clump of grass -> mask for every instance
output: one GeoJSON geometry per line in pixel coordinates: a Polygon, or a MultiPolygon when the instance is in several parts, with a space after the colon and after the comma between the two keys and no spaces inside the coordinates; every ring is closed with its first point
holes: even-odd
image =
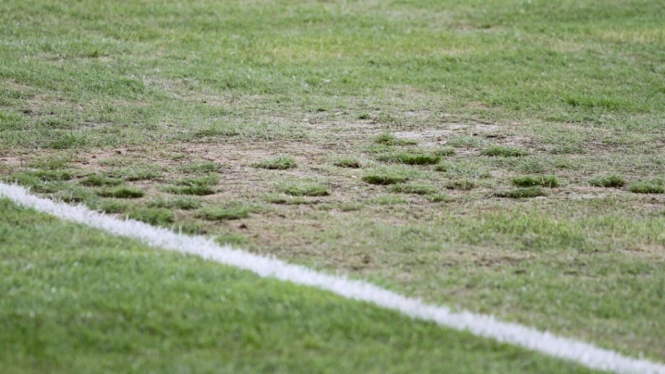
{"type": "Polygon", "coordinates": [[[196,235],[204,235],[209,233],[208,227],[202,223],[197,221],[198,222],[186,222],[179,224],[175,224],[174,231],[181,233],[196,235]]]}
{"type": "Polygon", "coordinates": [[[438,163],[441,159],[441,156],[433,154],[412,153],[401,152],[397,153],[391,153],[379,156],[377,159],[380,161],[389,162],[393,162],[412,165],[429,165],[438,163]]]}
{"type": "Polygon", "coordinates": [[[248,217],[249,213],[249,208],[242,205],[236,206],[213,206],[205,207],[201,209],[196,212],[196,216],[205,220],[218,221],[233,220],[240,219],[248,217]]]}
{"type": "Polygon", "coordinates": [[[328,187],[317,183],[291,183],[279,187],[280,191],[288,195],[295,196],[326,196],[330,195],[330,191],[328,187]]]}
{"type": "Polygon", "coordinates": [[[518,166],[520,170],[526,173],[537,174],[542,173],[546,170],[544,166],[540,161],[529,158],[530,159],[525,159],[520,162],[518,166]]]}
{"type": "Polygon", "coordinates": [[[101,174],[94,174],[87,177],[80,182],[82,185],[89,186],[94,186],[98,187],[105,186],[116,186],[122,184],[123,180],[118,178],[114,178],[101,174]]]}
{"type": "Polygon", "coordinates": [[[219,182],[219,176],[216,174],[210,174],[202,177],[186,178],[177,181],[175,186],[169,186],[165,187],[165,191],[173,194],[196,195],[200,196],[214,194],[215,190],[214,186],[219,182]]]}
{"type": "Polygon", "coordinates": [[[191,173],[207,173],[220,172],[223,166],[213,162],[207,161],[204,162],[199,161],[188,164],[180,166],[179,169],[181,171],[191,173]]]}
{"type": "Polygon", "coordinates": [[[456,155],[456,151],[454,148],[450,147],[443,147],[433,151],[434,156],[435,155],[445,157],[449,156],[453,156],[456,155]]]}
{"type": "Polygon", "coordinates": [[[590,185],[595,187],[614,188],[618,188],[623,187],[626,183],[623,177],[618,175],[609,175],[590,180],[589,183],[590,185]]]}
{"type": "Polygon", "coordinates": [[[362,180],[367,183],[377,185],[386,185],[408,182],[408,178],[403,176],[386,174],[370,174],[363,177],[362,180]]]}
{"type": "Polygon", "coordinates": [[[494,196],[504,198],[512,198],[516,199],[523,198],[531,198],[539,196],[545,196],[541,186],[537,186],[535,187],[521,188],[513,190],[495,192],[494,196]]]}
{"type": "Polygon", "coordinates": [[[520,176],[512,178],[512,184],[519,187],[526,187],[539,186],[552,188],[560,186],[557,179],[554,175],[547,175],[545,176],[520,176]]]}
{"type": "Polygon", "coordinates": [[[465,177],[483,179],[491,178],[491,173],[485,169],[467,165],[462,165],[449,162],[441,162],[436,165],[434,169],[440,172],[444,172],[450,176],[461,177],[465,177]]]}
{"type": "Polygon", "coordinates": [[[332,164],[338,167],[353,168],[360,168],[362,165],[359,159],[355,158],[356,157],[344,156],[346,157],[341,157],[336,159],[332,164]]]}
{"type": "Polygon", "coordinates": [[[629,190],[630,192],[644,194],[660,194],[665,193],[665,188],[663,185],[651,182],[637,182],[630,185],[629,190]]]}
{"type": "Polygon", "coordinates": [[[378,185],[388,185],[401,183],[405,183],[413,177],[417,177],[418,171],[409,168],[394,166],[395,167],[379,166],[368,170],[362,180],[367,183],[378,185]]]}
{"type": "Polygon", "coordinates": [[[400,139],[396,138],[393,134],[388,133],[384,133],[375,137],[372,141],[376,144],[380,144],[390,146],[399,146],[416,145],[418,142],[412,139],[400,139]]]}
{"type": "Polygon", "coordinates": [[[491,146],[483,151],[481,154],[488,156],[495,157],[521,157],[526,156],[530,153],[528,151],[520,148],[508,146],[491,146]]]}
{"type": "Polygon", "coordinates": [[[275,170],[284,170],[296,167],[295,159],[291,156],[287,155],[280,155],[274,158],[261,161],[257,163],[253,164],[254,167],[259,168],[275,170]]]}
{"type": "Polygon", "coordinates": [[[365,113],[361,114],[358,117],[359,120],[367,120],[371,119],[371,116],[369,114],[365,113]]]}
{"type": "Polygon", "coordinates": [[[471,180],[465,179],[461,180],[459,180],[451,181],[446,184],[446,188],[450,189],[459,190],[471,190],[477,187],[477,183],[471,180]]]}
{"type": "Polygon", "coordinates": [[[432,194],[436,194],[437,190],[434,186],[426,184],[395,184],[390,187],[388,191],[395,193],[418,194],[423,195],[432,194]]]}
{"type": "Polygon", "coordinates": [[[162,208],[152,208],[140,207],[133,210],[129,212],[128,217],[132,219],[144,222],[149,224],[156,225],[165,225],[170,224],[174,222],[174,214],[171,210],[162,208]]]}
{"type": "Polygon", "coordinates": [[[136,198],[140,198],[144,196],[144,191],[137,187],[129,186],[120,186],[115,188],[109,189],[105,189],[97,192],[98,195],[102,197],[117,198],[131,199],[136,198]]]}
{"type": "Polygon", "coordinates": [[[219,244],[224,245],[240,245],[249,243],[249,239],[242,235],[228,231],[223,231],[216,236],[214,240],[219,244]]]}
{"type": "Polygon", "coordinates": [[[112,174],[121,178],[126,181],[132,181],[151,180],[158,179],[162,177],[162,173],[158,170],[154,168],[150,167],[127,167],[117,170],[115,170],[112,174]]]}
{"type": "Polygon", "coordinates": [[[165,198],[159,197],[152,200],[148,202],[147,206],[153,208],[160,208],[175,209],[188,210],[197,209],[201,207],[201,201],[195,198],[186,197],[172,198],[165,198]]]}

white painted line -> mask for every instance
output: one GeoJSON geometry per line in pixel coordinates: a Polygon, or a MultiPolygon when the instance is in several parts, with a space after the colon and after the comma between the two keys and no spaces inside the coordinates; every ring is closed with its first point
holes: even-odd
{"type": "Polygon", "coordinates": [[[395,310],[412,317],[435,322],[443,326],[459,330],[467,330],[476,335],[519,346],[548,355],[581,364],[589,368],[611,371],[618,373],[632,373],[665,374],[665,365],[648,360],[626,357],[614,351],[599,348],[587,343],[557,336],[518,324],[498,321],[492,316],[471,313],[466,311],[454,312],[445,307],[426,304],[417,299],[409,298],[362,281],[351,280],[345,277],[322,274],[302,266],[294,265],[275,259],[252,254],[226,246],[220,246],[205,237],[192,237],[174,233],[168,230],[132,220],[121,220],[94,212],[82,206],[72,206],[33,196],[20,186],[0,183],[0,197],[5,197],[18,204],[68,220],[103,230],[116,235],[136,239],[153,247],[196,255],[253,272],[263,277],[270,277],[327,290],[350,299],[366,301],[388,309],[395,310]]]}

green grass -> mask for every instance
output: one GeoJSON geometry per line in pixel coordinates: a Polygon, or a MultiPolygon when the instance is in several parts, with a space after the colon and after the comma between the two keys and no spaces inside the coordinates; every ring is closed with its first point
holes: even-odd
{"type": "Polygon", "coordinates": [[[416,194],[423,195],[433,194],[437,193],[437,189],[433,185],[423,184],[397,184],[392,186],[388,189],[390,192],[397,193],[416,194]]]}
{"type": "Polygon", "coordinates": [[[495,196],[505,198],[521,199],[526,198],[531,198],[545,195],[542,189],[539,185],[535,187],[522,188],[511,190],[503,191],[499,191],[494,194],[495,196]]]}
{"type": "Polygon", "coordinates": [[[105,175],[94,174],[87,177],[79,182],[83,185],[88,186],[94,186],[98,187],[105,186],[116,186],[123,183],[123,180],[118,178],[112,178],[105,175]]]}
{"type": "Polygon", "coordinates": [[[2,241],[0,275],[0,325],[3,329],[0,339],[0,371],[15,373],[84,373],[93,371],[174,373],[179,372],[265,373],[274,372],[305,373],[330,371],[344,372],[393,373],[411,372],[436,373],[449,370],[464,373],[483,373],[490,369],[498,373],[584,373],[588,371],[571,364],[505,345],[474,337],[467,333],[450,331],[363,303],[343,299],[326,292],[269,279],[197,258],[156,251],[133,241],[105,234],[16,207],[0,199],[0,230],[2,241]]]}
{"type": "Polygon", "coordinates": [[[487,156],[496,157],[521,157],[529,155],[528,151],[520,148],[507,146],[491,146],[483,151],[482,154],[487,156]]]}
{"type": "Polygon", "coordinates": [[[327,196],[331,194],[329,187],[318,183],[312,182],[303,182],[299,183],[291,183],[285,184],[279,187],[278,190],[288,195],[295,196],[327,196]]]}
{"type": "Polygon", "coordinates": [[[614,188],[619,188],[625,186],[626,183],[623,177],[619,175],[609,175],[590,180],[589,183],[590,185],[595,187],[614,188]]]}
{"type": "Polygon", "coordinates": [[[354,169],[362,167],[362,163],[358,158],[349,156],[343,156],[345,157],[340,157],[334,160],[333,165],[340,167],[348,168],[352,168],[354,169]]]}
{"type": "Polygon", "coordinates": [[[661,194],[665,193],[665,187],[661,184],[650,182],[634,182],[629,187],[629,191],[634,193],[643,194],[661,194]]]}
{"type": "Polygon", "coordinates": [[[174,214],[171,210],[164,208],[137,208],[132,210],[131,210],[127,216],[132,219],[140,221],[154,225],[168,225],[174,223],[174,214]]]}
{"type": "Polygon", "coordinates": [[[141,188],[130,186],[120,186],[114,188],[104,189],[97,192],[98,195],[102,197],[107,197],[127,199],[132,199],[144,197],[145,193],[141,188]]]}
{"type": "Polygon", "coordinates": [[[441,160],[441,156],[436,154],[409,153],[403,152],[396,153],[392,153],[388,154],[380,155],[376,158],[380,161],[388,162],[392,162],[411,165],[428,165],[437,164],[441,160]]]}
{"type": "Polygon", "coordinates": [[[518,187],[527,187],[540,186],[544,187],[553,188],[560,186],[557,179],[555,175],[545,175],[543,176],[520,176],[512,178],[512,184],[518,187]]]}
{"type": "Polygon", "coordinates": [[[235,220],[249,217],[250,209],[245,206],[207,206],[202,208],[195,212],[195,214],[203,219],[213,221],[218,221],[235,220]]]}
{"type": "Polygon", "coordinates": [[[252,165],[257,168],[269,169],[274,170],[284,170],[294,168],[297,166],[295,160],[292,156],[286,155],[280,155],[274,158],[263,160],[252,165]]]}
{"type": "MultiPolygon", "coordinates": [[[[412,296],[494,315],[631,354],[664,361],[662,286],[664,240],[660,196],[629,191],[657,192],[665,175],[661,140],[665,137],[664,35],[665,3],[645,0],[515,1],[502,0],[461,2],[400,0],[392,2],[185,0],[97,3],[87,0],[0,1],[0,178],[22,184],[43,197],[58,198],[123,216],[136,209],[166,209],[174,213],[173,229],[204,235],[242,235],[246,249],[325,270],[370,280],[412,296]],[[91,174],[139,186],[148,198],[129,200],[98,197],[95,192],[115,187],[81,184],[91,174]],[[275,193],[280,183],[321,180],[335,194],[322,198],[275,193]],[[229,208],[228,204],[249,207],[262,206],[240,222],[209,220],[195,212],[203,207],[229,208]],[[561,185],[554,191],[513,186],[511,178],[522,175],[537,177],[556,175],[561,185]],[[454,182],[466,180],[477,184],[474,189],[449,189],[446,194],[403,194],[390,185],[430,186],[441,192],[454,182]],[[375,162],[379,157],[398,154],[441,156],[437,164],[375,162]],[[218,173],[224,177],[212,183],[194,181],[218,173]],[[343,155],[351,155],[345,164],[333,164],[343,155]],[[604,177],[621,176],[624,186],[604,177]],[[609,193],[589,186],[617,188],[609,193]],[[163,191],[174,193],[157,204],[163,191]],[[545,196],[525,198],[539,191],[545,196]]],[[[371,364],[345,372],[369,372],[371,364]]]]}

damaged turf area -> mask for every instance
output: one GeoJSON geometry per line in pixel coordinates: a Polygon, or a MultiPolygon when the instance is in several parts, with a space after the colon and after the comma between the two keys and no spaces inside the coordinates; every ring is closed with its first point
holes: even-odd
{"type": "Polygon", "coordinates": [[[87,2],[60,3],[41,0],[38,5],[0,3],[3,39],[0,49],[0,173],[4,181],[15,181],[38,194],[187,233],[214,236],[218,241],[332,272],[341,271],[429,301],[490,314],[629,353],[663,360],[665,265],[665,135],[663,113],[665,109],[662,5],[644,1],[590,1],[509,5],[504,1],[461,4],[345,2],[189,2],[185,10],[176,2],[107,5],[103,11],[87,2]],[[87,31],[83,36],[68,35],[73,25],[87,31]]]}

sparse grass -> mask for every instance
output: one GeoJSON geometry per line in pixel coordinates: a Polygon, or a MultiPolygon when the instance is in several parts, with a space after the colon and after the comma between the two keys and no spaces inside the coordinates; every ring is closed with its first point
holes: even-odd
{"type": "Polygon", "coordinates": [[[131,210],[128,215],[129,218],[147,223],[154,225],[159,225],[163,226],[171,224],[174,222],[174,213],[170,209],[160,208],[143,207],[139,207],[131,210]]]}
{"type": "Polygon", "coordinates": [[[222,245],[245,245],[250,242],[248,238],[240,234],[228,231],[224,231],[219,233],[215,237],[215,241],[222,245]]]}
{"type": "Polygon", "coordinates": [[[434,167],[435,171],[444,172],[449,176],[454,177],[462,177],[480,179],[487,179],[492,177],[491,173],[487,169],[475,165],[461,164],[450,162],[441,162],[434,167]]]}
{"type": "Polygon", "coordinates": [[[388,185],[407,182],[409,180],[409,176],[405,173],[398,170],[376,168],[370,171],[361,179],[367,183],[377,185],[388,185]]]}
{"type": "Polygon", "coordinates": [[[665,193],[665,188],[663,185],[651,182],[634,182],[629,187],[629,191],[633,193],[644,194],[661,194],[665,193]]]}
{"type": "Polygon", "coordinates": [[[297,167],[295,159],[291,156],[287,155],[280,155],[274,158],[261,161],[252,165],[257,168],[276,170],[284,170],[293,168],[297,167]]]}
{"type": "Polygon", "coordinates": [[[477,148],[482,146],[483,142],[481,138],[470,136],[460,136],[450,139],[446,144],[451,147],[458,148],[477,148]]]}
{"type": "Polygon", "coordinates": [[[402,197],[397,195],[380,195],[382,196],[373,197],[366,200],[366,203],[372,205],[395,205],[408,204],[408,201],[402,197]]]}
{"type": "Polygon", "coordinates": [[[419,143],[413,139],[404,139],[396,138],[393,134],[389,133],[384,133],[377,136],[372,140],[376,144],[390,146],[403,146],[416,145],[419,143]]]}
{"type": "Polygon", "coordinates": [[[422,195],[433,194],[437,193],[437,188],[430,184],[396,184],[391,186],[388,190],[390,192],[395,193],[418,194],[422,195]]]}
{"type": "Polygon", "coordinates": [[[481,154],[492,157],[523,157],[529,155],[529,153],[527,150],[515,147],[507,146],[492,146],[488,148],[481,152],[481,154]]]}
{"type": "Polygon", "coordinates": [[[144,166],[137,166],[131,167],[132,166],[114,170],[109,174],[118,177],[126,181],[132,181],[155,180],[162,178],[162,172],[160,172],[158,168],[154,167],[144,166]]]}
{"type": "Polygon", "coordinates": [[[235,220],[249,217],[250,210],[248,207],[241,205],[236,206],[207,206],[196,211],[196,216],[203,219],[213,221],[218,221],[235,220]]]}
{"type": "Polygon", "coordinates": [[[438,163],[441,159],[441,155],[418,153],[396,152],[398,153],[391,153],[380,155],[376,158],[380,161],[400,163],[404,164],[413,165],[430,165],[438,163]]]}
{"type": "Polygon", "coordinates": [[[555,175],[546,175],[544,176],[517,176],[512,179],[512,184],[518,187],[526,187],[539,186],[553,188],[560,186],[557,179],[555,175]]]}
{"type": "Polygon", "coordinates": [[[446,188],[451,189],[458,190],[462,190],[466,191],[474,189],[478,187],[478,185],[475,181],[466,179],[462,179],[464,180],[454,180],[447,183],[446,184],[446,188]]]}
{"type": "Polygon", "coordinates": [[[520,199],[527,198],[531,198],[545,195],[541,186],[537,186],[535,187],[522,188],[511,190],[494,192],[494,196],[504,198],[520,199]]]}
{"type": "Polygon", "coordinates": [[[94,201],[97,197],[93,191],[73,185],[68,185],[58,191],[52,196],[56,199],[67,203],[86,203],[90,201],[94,201]]]}
{"type": "Polygon", "coordinates": [[[27,166],[32,168],[48,170],[53,170],[66,169],[71,167],[71,163],[73,159],[73,155],[67,154],[65,155],[56,155],[36,158],[29,162],[28,162],[27,166]]]}
{"type": "Polygon", "coordinates": [[[444,157],[453,156],[457,153],[455,149],[451,147],[442,147],[437,149],[432,152],[435,155],[444,157]]]}
{"type": "Polygon", "coordinates": [[[181,179],[175,182],[176,186],[168,186],[164,187],[164,191],[174,194],[189,195],[195,195],[199,196],[210,195],[216,193],[216,186],[219,182],[219,175],[215,174],[204,175],[206,176],[186,178],[181,179]]]}
{"type": "Polygon", "coordinates": [[[288,195],[295,196],[326,196],[330,195],[330,189],[326,186],[318,183],[312,182],[301,182],[299,183],[291,183],[285,184],[279,187],[278,190],[288,195]]]}
{"type": "Polygon", "coordinates": [[[338,158],[334,160],[333,165],[338,166],[336,167],[353,168],[358,168],[362,167],[362,163],[358,158],[349,156],[344,156],[338,158]]]}
{"type": "Polygon", "coordinates": [[[195,198],[188,197],[166,198],[162,197],[158,197],[153,199],[148,202],[147,206],[153,208],[165,208],[172,209],[191,210],[200,208],[202,205],[201,201],[195,198]]]}
{"type": "Polygon", "coordinates": [[[218,164],[214,162],[208,161],[199,161],[180,166],[178,169],[183,172],[192,173],[214,173],[219,172],[223,170],[223,165],[218,164]]]}
{"type": "Polygon", "coordinates": [[[626,182],[622,176],[618,175],[607,175],[609,176],[604,176],[593,179],[589,181],[590,185],[595,187],[614,188],[620,188],[625,186],[626,182]]]}
{"type": "Polygon", "coordinates": [[[131,208],[130,204],[125,201],[113,199],[94,199],[96,200],[86,201],[86,205],[91,209],[109,214],[114,214],[128,212],[131,208]]]}
{"type": "Polygon", "coordinates": [[[80,182],[82,185],[89,186],[99,187],[104,186],[116,186],[122,184],[124,180],[117,178],[113,178],[103,174],[94,174],[87,177],[80,182]]]}
{"type": "Polygon", "coordinates": [[[433,203],[442,202],[448,202],[453,200],[451,196],[446,194],[437,193],[437,194],[426,195],[425,198],[428,201],[433,203]]]}
{"type": "Polygon", "coordinates": [[[102,197],[112,198],[131,199],[140,198],[144,196],[145,192],[141,189],[137,187],[131,186],[120,186],[114,188],[104,189],[97,192],[98,195],[102,197]]]}

